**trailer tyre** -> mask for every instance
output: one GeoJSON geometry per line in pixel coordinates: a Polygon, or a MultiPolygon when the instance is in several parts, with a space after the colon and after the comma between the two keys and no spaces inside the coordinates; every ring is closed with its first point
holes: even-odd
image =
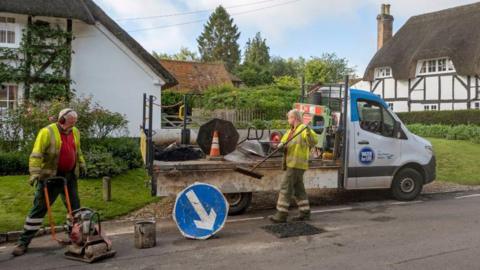
{"type": "Polygon", "coordinates": [[[410,168],[405,168],[400,171],[396,174],[392,183],[391,189],[393,197],[398,200],[403,201],[410,201],[415,199],[419,195],[422,190],[423,186],[423,178],[421,174],[417,170],[410,168]]]}
{"type": "Polygon", "coordinates": [[[248,193],[232,193],[224,194],[229,204],[229,210],[228,214],[231,215],[238,215],[243,213],[247,210],[251,203],[252,197],[252,193],[250,192],[246,192],[248,193]]]}

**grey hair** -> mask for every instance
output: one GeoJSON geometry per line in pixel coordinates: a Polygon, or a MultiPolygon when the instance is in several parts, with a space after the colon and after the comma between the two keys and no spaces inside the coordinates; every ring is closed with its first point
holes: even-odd
{"type": "Polygon", "coordinates": [[[78,118],[78,114],[72,109],[68,108],[64,108],[66,109],[61,110],[59,114],[58,119],[65,117],[65,119],[74,118],[78,118]]]}
{"type": "Polygon", "coordinates": [[[287,118],[289,116],[293,116],[297,121],[302,122],[302,114],[299,110],[295,109],[290,110],[287,114],[287,118]]]}

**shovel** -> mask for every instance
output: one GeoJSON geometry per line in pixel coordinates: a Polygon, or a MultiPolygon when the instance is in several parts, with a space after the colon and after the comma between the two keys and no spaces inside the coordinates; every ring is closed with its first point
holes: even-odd
{"type": "MultiPolygon", "coordinates": [[[[254,171],[256,169],[267,160],[269,159],[281,149],[284,147],[278,147],[266,157],[251,168],[252,169],[239,166],[238,166],[233,170],[240,173],[257,179],[262,179],[263,175],[254,171]]],[[[286,145],[300,134],[309,127],[306,125],[305,127],[300,130],[300,131],[285,142],[284,146],[286,145]]]]}

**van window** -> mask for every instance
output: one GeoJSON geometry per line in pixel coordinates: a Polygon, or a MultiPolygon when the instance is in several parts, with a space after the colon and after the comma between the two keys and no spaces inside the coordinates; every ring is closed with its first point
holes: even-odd
{"type": "Polygon", "coordinates": [[[357,101],[357,106],[359,114],[360,123],[360,127],[365,130],[376,134],[388,137],[393,137],[395,120],[391,114],[380,104],[376,102],[363,100],[357,101]]]}

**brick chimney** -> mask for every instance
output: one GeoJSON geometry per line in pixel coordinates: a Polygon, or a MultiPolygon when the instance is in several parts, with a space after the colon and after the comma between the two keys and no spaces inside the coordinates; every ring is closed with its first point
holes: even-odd
{"type": "Polygon", "coordinates": [[[381,7],[381,11],[379,15],[377,17],[377,50],[378,50],[383,47],[383,46],[386,42],[392,38],[393,34],[393,23],[394,19],[392,15],[390,15],[390,4],[382,4],[381,7]]]}

